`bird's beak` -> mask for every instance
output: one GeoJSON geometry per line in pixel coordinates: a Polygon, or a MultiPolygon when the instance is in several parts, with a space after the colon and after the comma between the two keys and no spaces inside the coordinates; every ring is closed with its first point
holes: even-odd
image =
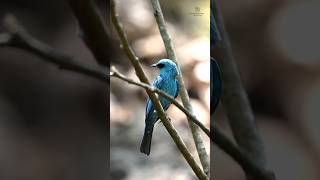
{"type": "Polygon", "coordinates": [[[154,64],[152,64],[151,67],[157,67],[158,64],[156,63],[154,64]]]}

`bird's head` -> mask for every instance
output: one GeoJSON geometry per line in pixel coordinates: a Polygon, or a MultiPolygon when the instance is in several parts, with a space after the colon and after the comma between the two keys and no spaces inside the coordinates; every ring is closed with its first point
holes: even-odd
{"type": "Polygon", "coordinates": [[[175,78],[179,73],[178,74],[178,69],[176,63],[175,64],[172,60],[168,59],[162,59],[156,63],[151,65],[152,67],[156,67],[159,68],[160,72],[160,75],[171,76],[175,78]]]}

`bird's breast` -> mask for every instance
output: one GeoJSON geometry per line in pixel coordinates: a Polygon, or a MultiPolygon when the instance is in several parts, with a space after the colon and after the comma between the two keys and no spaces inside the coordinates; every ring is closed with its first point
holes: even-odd
{"type": "MultiPolygon", "coordinates": [[[[161,88],[161,90],[165,92],[169,95],[173,97],[174,97],[177,91],[177,84],[175,80],[176,79],[167,79],[169,80],[165,80],[165,82],[161,88]]],[[[170,101],[168,100],[164,97],[160,97],[160,101],[163,106],[168,105],[166,104],[170,104],[170,101]]]]}

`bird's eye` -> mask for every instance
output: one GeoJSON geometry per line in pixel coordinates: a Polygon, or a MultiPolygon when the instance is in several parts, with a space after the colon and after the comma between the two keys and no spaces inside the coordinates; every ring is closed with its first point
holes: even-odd
{"type": "Polygon", "coordinates": [[[165,65],[161,63],[156,66],[160,69],[164,67],[165,65]]]}

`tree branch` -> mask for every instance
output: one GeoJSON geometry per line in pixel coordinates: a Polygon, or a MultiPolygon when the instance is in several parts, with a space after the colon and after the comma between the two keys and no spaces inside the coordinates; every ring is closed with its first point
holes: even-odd
{"type": "MultiPolygon", "coordinates": [[[[163,109],[157,97],[152,91],[148,90],[146,90],[146,91],[152,102],[159,118],[164,125],[170,135],[174,141],[180,151],[199,179],[203,180],[207,180],[208,178],[205,174],[201,169],[195,160],[190,152],[188,151],[186,146],[182,139],[179,135],[178,133],[167,118],[163,109]]],[[[138,59],[135,55],[130,47],[127,39],[122,27],[119,22],[118,17],[116,13],[115,6],[115,2],[111,0],[111,3],[112,21],[120,39],[122,46],[123,49],[127,55],[136,72],[136,74],[142,83],[149,84],[149,82],[143,71],[138,59]]]]}
{"type": "Polygon", "coordinates": [[[110,55],[108,49],[107,51],[108,45],[108,35],[104,24],[101,16],[93,0],[67,0],[74,14],[78,21],[80,28],[80,35],[84,41],[95,57],[98,63],[102,65],[109,66],[109,61],[110,55]]]}
{"type": "MultiPolygon", "coordinates": [[[[265,169],[267,163],[264,150],[264,146],[256,125],[253,113],[246,93],[242,84],[238,69],[236,63],[232,54],[232,50],[228,36],[224,26],[222,14],[215,1],[212,0],[213,8],[214,15],[217,21],[217,25],[221,36],[221,41],[216,47],[211,54],[215,55],[215,58],[220,60],[222,75],[223,87],[223,91],[222,102],[225,108],[229,121],[233,134],[238,144],[248,155],[250,159],[254,161],[256,165],[259,165],[261,169],[265,169]]],[[[251,174],[247,174],[250,172],[246,172],[248,180],[252,178],[251,174]]],[[[269,176],[269,179],[275,179],[275,176],[269,176]]]]}
{"type": "Polygon", "coordinates": [[[167,99],[185,114],[190,120],[201,128],[208,137],[210,137],[210,130],[203,125],[198,119],[182,106],[179,102],[163,91],[162,91],[147,84],[138,82],[135,81],[126,77],[122,74],[118,72],[115,68],[111,67],[110,76],[118,78],[130,84],[132,84],[143,88],[150,91],[158,94],[166,98],[167,99]]]}
{"type": "MultiPolygon", "coordinates": [[[[178,79],[180,87],[180,91],[179,94],[181,98],[183,104],[189,112],[193,114],[193,110],[190,102],[186,87],[185,87],[183,79],[181,70],[178,64],[177,60],[171,39],[166,27],[165,22],[159,1],[157,0],[151,0],[152,6],[153,6],[154,14],[157,24],[165,46],[168,57],[174,62],[176,63],[179,71],[178,79]]],[[[189,121],[188,121],[198,153],[201,163],[206,174],[209,176],[210,166],[209,157],[206,151],[199,129],[195,124],[191,123],[190,118],[189,121]]]]}
{"type": "Polygon", "coordinates": [[[0,47],[10,47],[19,48],[25,50],[38,56],[44,59],[46,61],[58,65],[60,68],[69,70],[94,77],[107,83],[109,83],[108,70],[107,68],[103,68],[89,64],[80,62],[65,54],[56,50],[48,45],[41,42],[37,40],[28,33],[19,23],[14,16],[10,15],[6,15],[3,24],[7,32],[0,34],[0,47]]]}

